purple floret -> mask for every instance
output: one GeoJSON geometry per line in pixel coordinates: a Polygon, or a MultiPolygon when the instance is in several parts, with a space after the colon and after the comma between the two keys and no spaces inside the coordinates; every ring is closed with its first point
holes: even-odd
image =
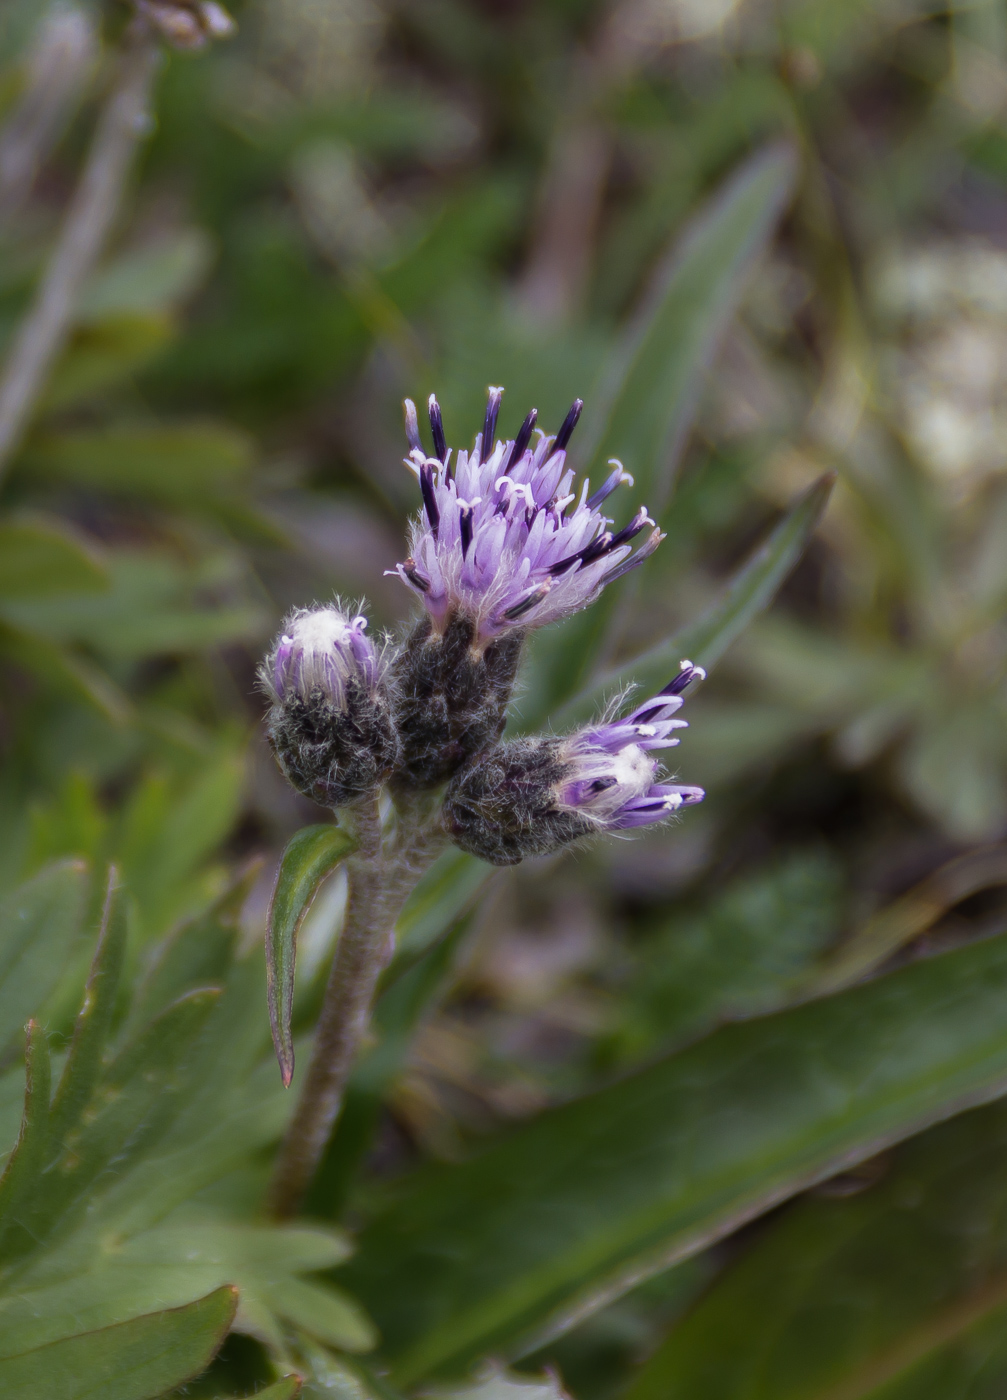
{"type": "Polygon", "coordinates": [[[660,821],[679,808],[701,802],[706,794],[698,787],[657,782],[659,761],[650,756],[653,750],[673,747],[680,743],[675,731],[688,725],[676,716],[683,703],[683,693],[693,681],[706,678],[703,669],[683,660],[679,675],[657,696],[645,702],[627,716],[580,730],[567,740],[560,756],[568,771],[558,798],[560,807],[591,819],[600,829],[617,830],[634,828],[660,821]]]}
{"type": "Polygon", "coordinates": [[[405,463],[418,479],[424,510],[411,526],[409,558],[392,570],[418,595],[440,633],[454,614],[461,611],[474,622],[478,639],[484,643],[512,628],[536,628],[567,616],[590,604],[607,584],[639,564],[655,550],[663,537],[644,507],[619,531],[598,509],[619,484],[633,481],[618,462],[604,484],[592,495],[587,480],[577,490],[574,471],[567,467],[565,450],[583,406],[577,399],[554,439],[535,429],[536,411],[529,413],[515,440],[497,441],[494,436],[503,389],[490,389],[484,425],[472,451],[452,453],[445,443],[440,410],[432,395],[429,410],[435,455],[427,455],[421,444],[415,405],[406,400],[406,430],[411,449],[405,463]],[[646,529],[646,540],[634,550],[631,542],[646,529]]]}
{"type": "Polygon", "coordinates": [[[336,607],[297,609],[289,616],[262,673],[275,701],[282,701],[293,693],[304,698],[320,691],[339,708],[345,704],[348,683],[355,679],[367,690],[373,689],[379,678],[381,667],[379,653],[366,634],[367,620],[364,616],[349,617],[336,607]]]}

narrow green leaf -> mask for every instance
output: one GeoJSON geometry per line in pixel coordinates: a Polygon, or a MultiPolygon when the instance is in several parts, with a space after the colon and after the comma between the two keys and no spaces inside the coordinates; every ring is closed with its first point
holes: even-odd
{"type": "Polygon", "coordinates": [[[61,522],[42,517],[26,517],[0,522],[0,596],[7,598],[25,598],[72,592],[100,591],[108,587],[108,573],[94,549],[77,537],[61,522]]]}
{"type": "Polygon", "coordinates": [[[964,1115],[901,1146],[892,1169],[860,1193],[846,1198],[808,1198],[796,1204],[724,1274],[675,1329],[634,1381],[626,1400],[736,1400],[853,1400],[888,1392],[888,1384],[906,1382],[905,1394],[918,1400],[972,1393],[955,1385],[956,1375],[969,1373],[969,1335],[991,1322],[1000,1340],[998,1357],[983,1345],[985,1394],[1003,1394],[1007,1380],[1007,1352],[1002,1345],[1004,1313],[1007,1308],[1007,1108],[1000,1104],[964,1115]]]}
{"type": "Polygon", "coordinates": [[[98,666],[88,658],[66,646],[51,641],[37,633],[31,625],[19,626],[0,620],[0,650],[28,672],[60,692],[68,692],[77,700],[83,699],[114,725],[126,725],[134,715],[132,702],[123,690],[98,666]]]}
{"type": "Polygon", "coordinates": [[[303,828],[289,842],[280,861],[267,921],[266,950],[269,1013],[274,1045],[284,1086],[289,1087],[294,1071],[294,1052],[291,1030],[297,934],[302,921],[321,883],[355,848],[355,841],[342,829],[330,824],[320,824],[303,828]]]}
{"type": "Polygon", "coordinates": [[[1007,884],[1007,851],[1003,846],[979,847],[948,862],[890,904],[874,913],[865,924],[839,945],[816,967],[809,970],[803,990],[808,995],[821,996],[853,984],[881,966],[901,949],[924,933],[950,908],[973,895],[992,886],[1007,884]]]}
{"type": "Polygon", "coordinates": [[[105,263],[88,281],[75,307],[76,322],[99,322],[111,317],[158,312],[169,308],[195,290],[208,270],[213,258],[213,250],[207,235],[198,228],[183,228],[146,247],[129,251],[105,263]]]}
{"type": "Polygon", "coordinates": [[[722,335],[736,311],[750,273],[765,248],[793,188],[797,166],[795,151],[788,145],[775,145],[755,155],[735,172],[674,243],[627,332],[588,427],[593,427],[592,471],[597,472],[612,455],[620,458],[634,475],[637,489],[653,512],[660,512],[666,504],[674,466],[690,427],[702,379],[722,335]]]}
{"type": "Polygon", "coordinates": [[[49,1151],[61,1152],[66,1137],[77,1125],[95,1090],[101,1070],[103,1053],[111,1024],[125,955],[127,928],[124,901],[114,866],[109,872],[99,937],[80,1012],[77,1017],[69,1053],[52,1107],[49,1151]]]}
{"type": "Polygon", "coordinates": [[[60,979],[79,931],[87,890],[87,872],[81,861],[69,860],[52,864],[15,890],[0,905],[0,1047],[7,1045],[23,1028],[28,1018],[37,1013],[60,979]]]}
{"type": "Polygon", "coordinates": [[[38,403],[38,417],[73,408],[131,379],[172,341],[176,329],[170,317],[162,312],[125,313],[88,325],[80,325],[72,332],[69,342],[57,361],[38,403]]]}
{"type": "Polygon", "coordinates": [[[0,1181],[0,1244],[20,1225],[20,1209],[36,1185],[44,1160],[49,1134],[49,1109],[51,1078],[50,1057],[46,1032],[34,1021],[29,1021],[26,1027],[26,1074],[24,1108],[19,1136],[0,1181]]]}
{"type": "MultiPolygon", "coordinates": [[[[728,181],[675,240],[610,363],[611,369],[597,399],[589,407],[584,432],[590,477],[598,486],[612,457],[622,460],[635,479],[634,499],[644,501],[657,519],[666,507],[678,461],[692,425],[701,386],[720,339],[737,310],[753,267],[764,251],[792,189],[796,172],[795,151],[778,143],[753,156],[728,181]]],[[[552,637],[533,639],[534,689],[524,727],[533,729],[590,678],[610,630],[607,623],[619,595],[614,589],[552,637]]]]}
{"type": "Polygon", "coordinates": [[[8,1400],[151,1400],[200,1374],[214,1357],[233,1321],[238,1301],[236,1289],[225,1287],[183,1308],[156,1313],[112,1327],[63,1340],[0,1360],[0,1393],[8,1400]]]}
{"type": "Polygon", "coordinates": [[[463,1368],[481,1354],[523,1355],[647,1276],[701,1250],[805,1187],[965,1107],[994,1098],[1007,1090],[1007,939],[1002,937],[921,962],[830,999],[722,1029],[686,1050],[583,1099],[550,1111],[465,1165],[425,1171],[390,1210],[362,1233],[359,1256],[346,1269],[349,1286],[376,1319],[398,1386],[463,1368]]]}
{"type": "Polygon", "coordinates": [[[144,427],[118,427],[53,434],[39,434],[26,446],[17,463],[19,471],[72,484],[191,508],[235,489],[243,482],[253,462],[252,442],[240,432],[212,422],[144,427]]]}
{"type": "Polygon", "coordinates": [[[835,480],[834,472],[823,475],[792,507],[732,579],[707,614],[634,660],[600,676],[560,713],[556,723],[569,723],[586,717],[626,685],[636,685],[643,694],[656,692],[677,673],[680,661],[685,658],[709,670],[758,614],[767,608],[806,547],[828,503],[835,480]]]}
{"type": "Polygon", "coordinates": [[[184,561],[166,550],[123,548],[106,551],[110,588],[101,592],[77,592],[56,597],[0,598],[0,617],[10,629],[61,647],[80,645],[100,656],[121,660],[134,660],[162,653],[195,650],[238,639],[259,639],[266,625],[266,616],[252,596],[253,583],[236,556],[208,556],[198,563],[184,561]],[[211,600],[225,586],[232,600],[224,604],[211,600]]]}

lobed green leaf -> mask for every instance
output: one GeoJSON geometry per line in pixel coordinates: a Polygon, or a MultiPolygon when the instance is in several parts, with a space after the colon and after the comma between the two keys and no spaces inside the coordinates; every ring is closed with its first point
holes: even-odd
{"type": "Polygon", "coordinates": [[[125,957],[127,930],[125,903],[116,871],[113,867],[109,873],[98,941],[85,990],[82,1007],[77,1017],[70,1049],[51,1110],[49,1153],[61,1153],[67,1137],[77,1126],[96,1090],[103,1066],[103,1057],[112,1021],[125,957]]]}
{"type": "Polygon", "coordinates": [[[237,1291],[226,1286],[185,1307],[148,1315],[116,1326],[62,1340],[37,1349],[0,1359],[0,1391],[7,1400],[152,1400],[197,1375],[211,1362],[229,1329],[238,1303],[237,1291]]]}
{"type": "Polygon", "coordinates": [[[36,1021],[29,1021],[26,1027],[26,1068],[24,1106],[19,1136],[0,1180],[0,1245],[7,1254],[11,1236],[20,1233],[25,1213],[24,1206],[29,1205],[45,1160],[49,1136],[49,1112],[51,1081],[51,1069],[48,1040],[44,1030],[36,1021]]]}
{"type": "Polygon", "coordinates": [[[0,906],[0,1046],[5,1046],[20,1033],[29,1017],[37,1013],[59,981],[72,947],[79,935],[87,889],[87,871],[80,861],[66,860],[48,866],[5,898],[0,906]]]}

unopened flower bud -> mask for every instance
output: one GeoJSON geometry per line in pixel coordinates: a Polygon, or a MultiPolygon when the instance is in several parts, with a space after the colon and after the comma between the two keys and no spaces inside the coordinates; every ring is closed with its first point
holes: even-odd
{"type": "Polygon", "coordinates": [[[269,740],[282,771],[296,789],[322,805],[333,808],[346,805],[375,790],[389,776],[397,760],[399,748],[384,687],[382,655],[366,635],[367,620],[362,616],[350,617],[337,607],[298,609],[287,618],[282,632],[260,670],[260,678],[273,703],[267,719],[269,740]]]}
{"type": "Polygon", "coordinates": [[[445,822],[454,842],[464,850],[496,865],[510,865],[530,856],[548,854],[594,833],[629,829],[662,821],[680,808],[703,800],[701,788],[659,782],[659,764],[651,752],[678,744],[674,732],[686,723],[675,717],[683,702],[682,693],[692,681],[704,677],[701,669],[683,661],[681,673],[666,689],[624,718],[609,720],[565,736],[519,739],[500,746],[462,772],[450,783],[445,804],[445,822]]]}

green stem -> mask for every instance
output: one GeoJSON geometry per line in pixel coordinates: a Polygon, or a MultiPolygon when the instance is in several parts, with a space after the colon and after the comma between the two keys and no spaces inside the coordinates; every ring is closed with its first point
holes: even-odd
{"type": "Polygon", "coordinates": [[[395,923],[410,892],[442,848],[444,837],[439,824],[420,811],[401,811],[393,836],[383,841],[376,799],[353,812],[360,844],[347,863],[348,897],[343,929],[338,942],[315,1035],[312,1057],[298,1105],[281,1149],[268,1200],[274,1217],[287,1218],[298,1212],[320,1162],[341,1109],[346,1088],[361,1042],[367,1031],[376,985],[392,951],[395,923]]]}

